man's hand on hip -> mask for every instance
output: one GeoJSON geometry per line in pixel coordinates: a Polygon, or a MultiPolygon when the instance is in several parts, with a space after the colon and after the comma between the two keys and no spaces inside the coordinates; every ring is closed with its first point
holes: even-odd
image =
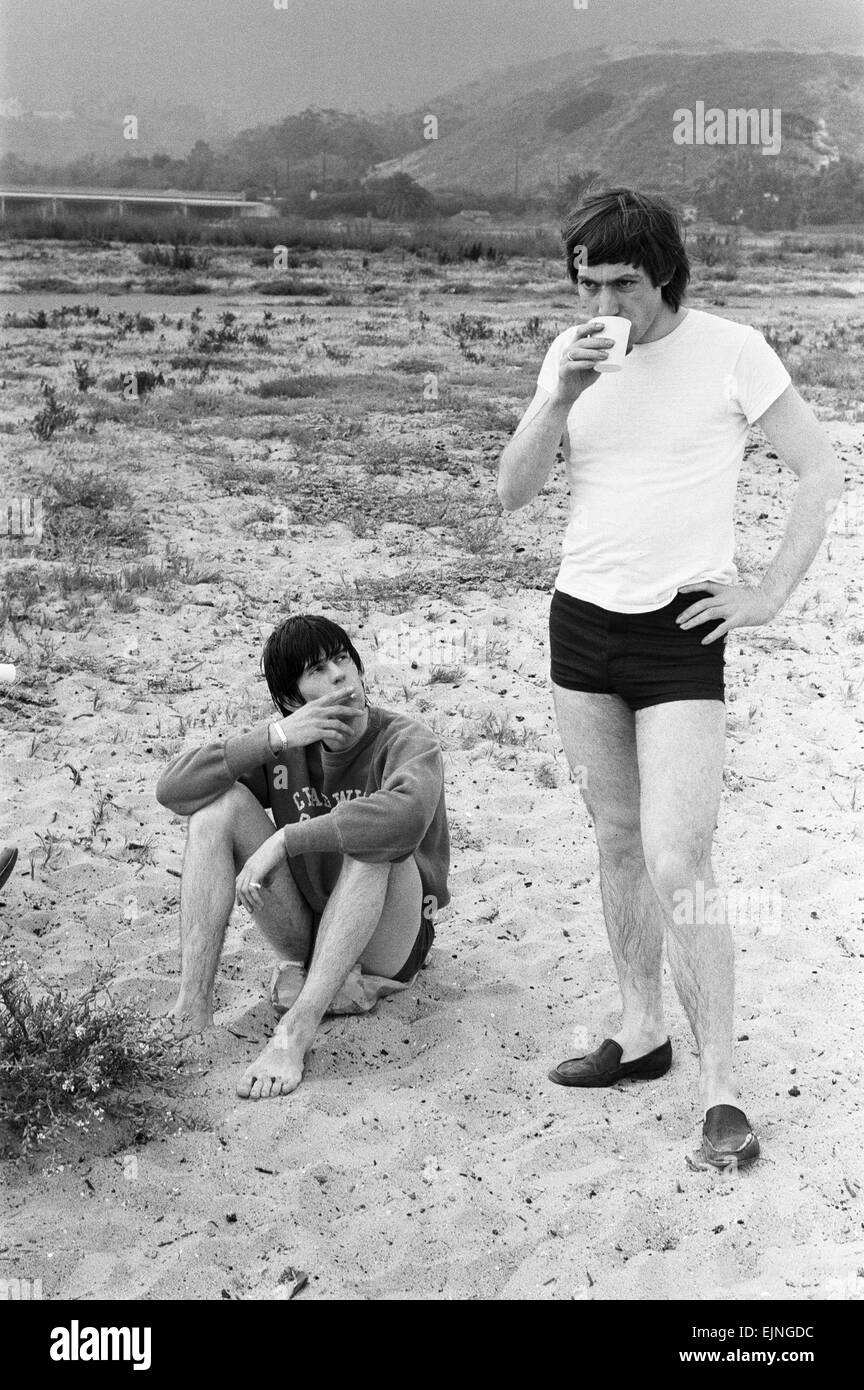
{"type": "Polygon", "coordinates": [[[709,591],[711,596],[700,599],[677,616],[676,623],[685,630],[710,622],[720,622],[702,641],[701,645],[707,645],[717,640],[734,628],[745,626],[757,626],[769,622],[777,613],[779,607],[758,588],[739,585],[725,585],[709,581],[682,586],[679,593],[709,591]]]}

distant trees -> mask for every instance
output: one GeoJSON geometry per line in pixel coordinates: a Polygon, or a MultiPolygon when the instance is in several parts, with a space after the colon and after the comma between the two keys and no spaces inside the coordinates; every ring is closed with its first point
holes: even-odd
{"type": "Polygon", "coordinates": [[[359,181],[374,164],[396,157],[418,144],[416,122],[391,118],[381,123],[330,109],[310,109],[278,122],[242,131],[215,151],[203,138],[196,141],[186,157],[177,158],[162,152],[148,156],[124,154],[120,159],[89,158],[54,167],[32,164],[7,154],[0,162],[0,178],[11,184],[38,183],[159,188],[178,187],[219,190],[257,188],[264,193],[321,190],[334,183],[359,181]]]}
{"type": "Polygon", "coordinates": [[[719,222],[733,224],[741,222],[756,229],[767,230],[783,227],[795,229],[802,218],[802,199],[797,187],[801,179],[775,160],[741,150],[725,160],[709,183],[696,198],[700,210],[719,222]]]}
{"type": "Polygon", "coordinates": [[[31,184],[35,185],[46,181],[46,177],[48,172],[45,166],[27,163],[13,153],[8,153],[0,157],[0,180],[4,185],[13,186],[31,184]]]}
{"type": "Polygon", "coordinates": [[[403,171],[379,182],[376,187],[376,201],[382,215],[391,220],[425,220],[435,215],[436,207],[433,195],[403,171]]]}
{"type": "MultiPolygon", "coordinates": [[[[474,207],[505,216],[563,217],[592,188],[611,182],[599,169],[574,167],[579,157],[578,135],[557,164],[557,177],[481,193],[476,186],[455,186],[434,195],[403,170],[383,179],[367,177],[371,169],[417,147],[421,139],[418,115],[372,119],[328,109],[311,108],[275,123],[246,130],[216,148],[199,138],[183,158],[160,152],[143,156],[126,148],[120,158],[83,157],[59,167],[27,162],[11,153],[0,158],[0,182],[11,185],[47,185],[241,191],[275,197],[284,211],[322,218],[331,215],[417,221],[474,207]]],[[[803,224],[855,223],[864,219],[864,163],[846,156],[817,169],[813,157],[799,161],[784,147],[782,155],[767,157],[747,146],[725,150],[699,186],[684,182],[664,185],[675,201],[695,202],[701,213],[728,225],[743,223],[757,229],[794,228],[803,224]]],[[[552,129],[570,131],[601,113],[608,94],[594,88],[559,106],[547,120],[552,129]]],[[[817,124],[798,116],[798,139],[813,133],[817,124]]]]}
{"type": "Polygon", "coordinates": [[[364,180],[335,180],[323,191],[315,190],[315,198],[311,199],[309,190],[296,188],[291,195],[281,199],[280,204],[284,212],[298,213],[318,219],[334,216],[387,218],[396,221],[422,221],[442,215],[437,202],[430,192],[403,171],[386,178],[364,180]]]}
{"type": "Polygon", "coordinates": [[[758,230],[795,229],[803,223],[824,224],[855,222],[864,218],[864,166],[860,161],[844,158],[818,171],[806,165],[781,164],[776,159],[741,151],[724,163],[708,185],[697,194],[697,203],[701,211],[720,223],[741,223],[758,230]]]}
{"type": "Polygon", "coordinates": [[[206,141],[200,139],[195,142],[185,162],[186,166],[186,187],[195,190],[210,190],[212,186],[212,181],[216,175],[217,161],[213,151],[206,141]]]}
{"type": "Polygon", "coordinates": [[[594,185],[601,186],[609,182],[599,170],[589,169],[583,172],[575,172],[571,173],[561,188],[557,202],[557,210],[559,214],[563,215],[578,205],[587,191],[594,185]]]}
{"type": "Polygon", "coordinates": [[[819,224],[844,223],[859,223],[864,221],[864,162],[842,156],[839,161],[819,171],[811,181],[808,191],[807,206],[808,222],[819,224]]]}

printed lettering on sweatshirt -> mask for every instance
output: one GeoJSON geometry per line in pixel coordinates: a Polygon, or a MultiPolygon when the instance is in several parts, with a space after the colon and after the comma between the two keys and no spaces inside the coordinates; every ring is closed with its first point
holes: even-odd
{"type": "MultiPolygon", "coordinates": [[[[361,788],[345,788],[333,791],[329,795],[318,788],[308,785],[294,791],[292,795],[293,802],[302,819],[310,818],[312,808],[329,810],[341,802],[365,798],[368,794],[361,788]]],[[[273,784],[275,790],[291,790],[287,775],[287,769],[280,765],[275,768],[273,784]]]]}

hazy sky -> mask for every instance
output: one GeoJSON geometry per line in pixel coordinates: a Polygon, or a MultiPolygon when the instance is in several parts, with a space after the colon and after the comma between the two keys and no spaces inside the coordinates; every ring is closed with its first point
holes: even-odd
{"type": "Polygon", "coordinates": [[[572,0],[288,0],[288,9],[275,9],[274,0],[0,0],[0,98],[17,98],[27,107],[57,109],[122,97],[148,104],[192,103],[241,125],[273,118],[314,105],[353,110],[405,109],[488,70],[552,55],[577,46],[655,43],[674,36],[689,40],[714,36],[743,46],[765,39],[835,48],[860,46],[864,27],[864,0],[601,0],[587,0],[587,9],[576,9],[572,0]]]}

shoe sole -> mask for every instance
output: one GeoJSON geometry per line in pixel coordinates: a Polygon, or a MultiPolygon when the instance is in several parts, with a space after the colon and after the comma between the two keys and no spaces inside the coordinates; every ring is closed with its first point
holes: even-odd
{"type": "Polygon", "coordinates": [[[719,1170],[739,1170],[752,1164],[760,1157],[761,1151],[758,1139],[754,1139],[754,1145],[747,1148],[740,1155],[733,1153],[726,1155],[719,1159],[711,1156],[707,1153],[703,1144],[701,1152],[704,1159],[711,1166],[719,1170]]]}
{"type": "Polygon", "coordinates": [[[569,1080],[551,1071],[547,1073],[548,1079],[560,1085],[582,1088],[604,1088],[616,1084],[621,1081],[654,1080],[666,1075],[672,1066],[643,1072],[630,1073],[599,1080],[569,1080]]]}

